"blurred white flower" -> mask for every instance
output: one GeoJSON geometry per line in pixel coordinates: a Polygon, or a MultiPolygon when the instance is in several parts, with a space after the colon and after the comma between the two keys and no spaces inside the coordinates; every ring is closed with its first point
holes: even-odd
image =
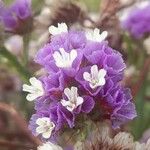
{"type": "Polygon", "coordinates": [[[4,43],[5,48],[15,55],[19,55],[23,49],[23,38],[21,36],[17,35],[12,35],[14,36],[9,37],[4,43]]]}
{"type": "Polygon", "coordinates": [[[45,143],[43,145],[39,146],[38,146],[37,150],[63,150],[61,147],[50,142],[45,143]]]}
{"type": "Polygon", "coordinates": [[[36,17],[36,20],[42,25],[48,26],[50,23],[51,11],[49,7],[43,7],[40,14],[36,17]]]}
{"type": "Polygon", "coordinates": [[[137,71],[135,67],[136,66],[130,65],[132,66],[127,67],[124,72],[125,76],[125,77],[129,77],[136,73],[137,71]]]}

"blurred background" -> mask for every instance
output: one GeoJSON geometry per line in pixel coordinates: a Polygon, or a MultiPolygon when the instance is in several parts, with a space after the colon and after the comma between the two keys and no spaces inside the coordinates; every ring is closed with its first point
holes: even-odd
{"type": "MultiPolygon", "coordinates": [[[[49,25],[57,25],[57,23],[65,22],[70,28],[83,29],[83,30],[92,29],[96,27],[103,31],[108,31],[108,40],[111,47],[122,53],[124,59],[127,65],[127,68],[124,73],[124,79],[122,84],[131,88],[133,99],[136,105],[138,117],[128,124],[123,126],[120,130],[128,131],[133,134],[136,141],[146,142],[148,138],[150,138],[150,66],[150,10],[146,25],[142,26],[142,28],[148,28],[149,25],[149,30],[141,31],[141,27],[136,29],[143,35],[138,36],[131,31],[131,27],[124,26],[124,20],[131,15],[133,10],[145,8],[150,1],[140,0],[31,0],[32,5],[31,16],[21,24],[21,23],[14,29],[10,29],[7,25],[2,23],[2,12],[3,10],[2,5],[10,6],[15,0],[0,0],[0,76],[0,150],[23,150],[36,149],[36,147],[39,142],[37,138],[33,137],[28,129],[28,122],[33,112],[33,102],[29,103],[26,99],[26,94],[22,90],[22,84],[27,83],[29,78],[33,76],[39,76],[44,72],[40,68],[34,61],[34,57],[36,53],[45,43],[49,41],[50,37],[48,30],[49,25]]],[[[143,22],[144,14],[137,18],[132,22],[135,30],[137,26],[133,24],[143,22]]],[[[9,17],[7,17],[8,21],[9,17]]]]}

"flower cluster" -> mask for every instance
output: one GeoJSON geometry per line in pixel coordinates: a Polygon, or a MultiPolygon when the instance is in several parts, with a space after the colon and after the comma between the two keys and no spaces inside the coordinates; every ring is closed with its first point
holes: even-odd
{"type": "Polygon", "coordinates": [[[31,4],[31,0],[17,0],[10,6],[5,6],[5,5],[1,0],[0,3],[0,23],[2,23],[4,25],[5,29],[7,32],[11,32],[19,34],[22,34],[30,31],[32,27],[32,17],[31,4]]]}
{"type": "Polygon", "coordinates": [[[150,32],[150,28],[149,24],[150,20],[150,2],[148,1],[144,2],[141,3],[137,5],[139,5],[139,6],[133,9],[131,9],[125,18],[122,23],[123,28],[127,30],[130,34],[136,38],[141,38],[147,34],[149,34],[150,32]]]}
{"type": "Polygon", "coordinates": [[[109,119],[112,123],[113,128],[118,128],[122,124],[132,119],[136,116],[135,106],[132,102],[132,98],[130,94],[130,90],[121,86],[120,83],[123,77],[123,72],[126,66],[120,53],[110,47],[105,39],[108,33],[105,31],[100,34],[100,30],[96,28],[96,29],[85,32],[81,31],[68,30],[66,23],[60,23],[57,27],[51,26],[48,31],[52,34],[51,41],[45,45],[42,49],[39,50],[35,58],[36,62],[45,68],[48,74],[41,76],[38,80],[34,77],[30,79],[31,86],[24,84],[23,86],[23,90],[29,92],[26,99],[30,101],[35,100],[35,107],[36,113],[31,118],[29,127],[32,131],[34,135],[38,136],[46,140],[50,140],[65,127],[68,126],[72,128],[78,123],[77,120],[81,115],[86,115],[93,120],[104,119],[109,119]]]}

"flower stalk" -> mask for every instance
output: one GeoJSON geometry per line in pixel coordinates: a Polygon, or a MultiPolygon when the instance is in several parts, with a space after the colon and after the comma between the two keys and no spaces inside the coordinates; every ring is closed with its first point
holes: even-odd
{"type": "Polygon", "coordinates": [[[28,81],[30,77],[30,74],[28,70],[22,66],[22,64],[18,61],[16,56],[15,56],[6,49],[7,48],[1,47],[0,50],[0,55],[1,55],[5,58],[6,58],[10,65],[15,69],[25,82],[29,82],[28,81]]]}

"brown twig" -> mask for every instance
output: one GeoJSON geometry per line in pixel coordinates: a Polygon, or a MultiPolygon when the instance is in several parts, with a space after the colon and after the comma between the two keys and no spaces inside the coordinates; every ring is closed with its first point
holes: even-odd
{"type": "Polygon", "coordinates": [[[37,148],[30,145],[21,144],[16,142],[7,141],[3,140],[0,140],[0,146],[3,147],[8,147],[12,149],[15,148],[20,148],[26,150],[32,149],[32,150],[37,148]]]}
{"type": "Polygon", "coordinates": [[[20,129],[24,135],[26,135],[27,138],[36,145],[40,145],[41,143],[41,141],[32,135],[30,131],[28,130],[28,126],[26,122],[22,117],[16,110],[13,106],[3,103],[0,103],[0,110],[5,112],[9,114],[13,119],[15,122],[19,130],[20,129]]]}
{"type": "Polygon", "coordinates": [[[135,97],[142,86],[145,79],[147,75],[150,68],[150,57],[148,57],[145,61],[144,65],[141,70],[140,73],[139,78],[136,84],[134,85],[133,85],[132,89],[132,93],[133,97],[135,97]]]}
{"type": "MultiPolygon", "coordinates": [[[[120,5],[120,4],[119,0],[112,0],[112,2],[111,2],[108,0],[107,3],[105,2],[106,3],[104,8],[103,9],[101,13],[100,19],[101,20],[97,23],[102,26],[105,21],[116,15],[116,13],[117,13],[121,10],[128,7],[132,6],[136,1],[137,0],[133,0],[129,3],[124,5],[120,5]],[[112,4],[114,3],[114,7],[112,7],[113,5],[112,4]]],[[[102,2],[103,4],[103,1],[102,2]]]]}

